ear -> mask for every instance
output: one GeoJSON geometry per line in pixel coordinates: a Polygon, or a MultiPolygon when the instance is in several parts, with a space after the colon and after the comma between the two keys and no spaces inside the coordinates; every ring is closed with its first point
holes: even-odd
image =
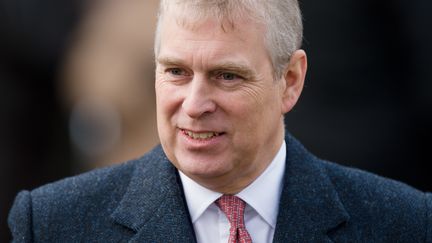
{"type": "Polygon", "coordinates": [[[307,58],[306,53],[302,50],[296,50],[293,54],[281,80],[282,82],[282,114],[289,112],[294,106],[297,102],[299,98],[303,88],[307,69],[307,58]]]}

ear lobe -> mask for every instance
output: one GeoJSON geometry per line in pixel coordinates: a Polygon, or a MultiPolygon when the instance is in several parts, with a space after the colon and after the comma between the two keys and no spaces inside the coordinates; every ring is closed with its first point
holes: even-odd
{"type": "Polygon", "coordinates": [[[282,114],[289,112],[294,106],[297,102],[300,96],[302,91],[307,70],[307,58],[306,53],[302,50],[296,50],[293,54],[287,67],[284,74],[282,82],[284,82],[282,93],[282,114]]]}

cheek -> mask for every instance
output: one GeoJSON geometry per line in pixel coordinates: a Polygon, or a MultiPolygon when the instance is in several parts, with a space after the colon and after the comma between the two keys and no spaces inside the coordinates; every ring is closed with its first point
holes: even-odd
{"type": "Polygon", "coordinates": [[[234,135],[233,139],[234,145],[239,144],[251,143],[253,138],[256,134],[257,126],[261,117],[259,114],[263,113],[257,109],[258,107],[257,102],[252,99],[245,99],[238,98],[234,100],[228,100],[227,105],[228,109],[226,112],[227,116],[231,119],[230,123],[234,126],[234,135]]]}
{"type": "Polygon", "coordinates": [[[164,119],[162,120],[170,119],[170,118],[176,111],[181,103],[181,99],[178,95],[177,90],[175,86],[165,84],[156,82],[156,97],[157,113],[158,119],[164,119]]]}
{"type": "Polygon", "coordinates": [[[237,120],[235,123],[238,131],[242,131],[242,137],[252,140],[248,142],[253,143],[257,139],[262,137],[266,133],[279,125],[280,120],[282,115],[280,109],[280,103],[277,99],[278,95],[272,92],[268,93],[260,94],[260,99],[255,99],[254,97],[242,98],[238,98],[236,102],[231,102],[231,113],[236,115],[237,120]],[[241,100],[241,102],[237,101],[241,100]]]}
{"type": "Polygon", "coordinates": [[[276,95],[271,92],[266,92],[262,90],[252,89],[248,89],[239,94],[233,96],[229,99],[225,99],[225,106],[229,109],[230,113],[234,115],[239,119],[241,119],[244,124],[252,123],[254,124],[260,120],[266,119],[266,116],[273,114],[277,105],[276,99],[276,95]]]}
{"type": "Polygon", "coordinates": [[[174,105],[172,103],[172,98],[165,87],[156,86],[156,95],[157,117],[157,127],[161,145],[163,146],[164,150],[169,158],[173,158],[172,155],[172,149],[174,146],[175,141],[172,139],[174,138],[173,133],[175,128],[172,121],[173,117],[173,109],[174,105]]]}

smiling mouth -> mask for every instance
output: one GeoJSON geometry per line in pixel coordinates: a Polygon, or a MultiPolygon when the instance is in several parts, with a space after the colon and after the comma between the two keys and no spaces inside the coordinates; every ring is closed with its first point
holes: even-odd
{"type": "Polygon", "coordinates": [[[194,132],[187,130],[181,129],[182,133],[189,137],[193,139],[199,140],[203,140],[210,139],[214,137],[216,137],[221,135],[224,133],[214,132],[194,132]]]}

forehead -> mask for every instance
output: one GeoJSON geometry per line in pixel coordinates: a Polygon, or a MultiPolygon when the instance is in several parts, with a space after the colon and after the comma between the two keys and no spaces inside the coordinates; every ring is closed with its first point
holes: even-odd
{"type": "Polygon", "coordinates": [[[237,54],[250,52],[250,54],[266,54],[264,43],[264,37],[265,29],[263,25],[255,21],[252,21],[248,18],[237,18],[233,20],[223,19],[208,17],[204,19],[195,19],[177,15],[165,14],[165,17],[161,20],[159,28],[160,28],[159,48],[158,56],[169,54],[179,54],[183,51],[196,53],[202,51],[217,57],[228,55],[234,56],[237,54]]]}

